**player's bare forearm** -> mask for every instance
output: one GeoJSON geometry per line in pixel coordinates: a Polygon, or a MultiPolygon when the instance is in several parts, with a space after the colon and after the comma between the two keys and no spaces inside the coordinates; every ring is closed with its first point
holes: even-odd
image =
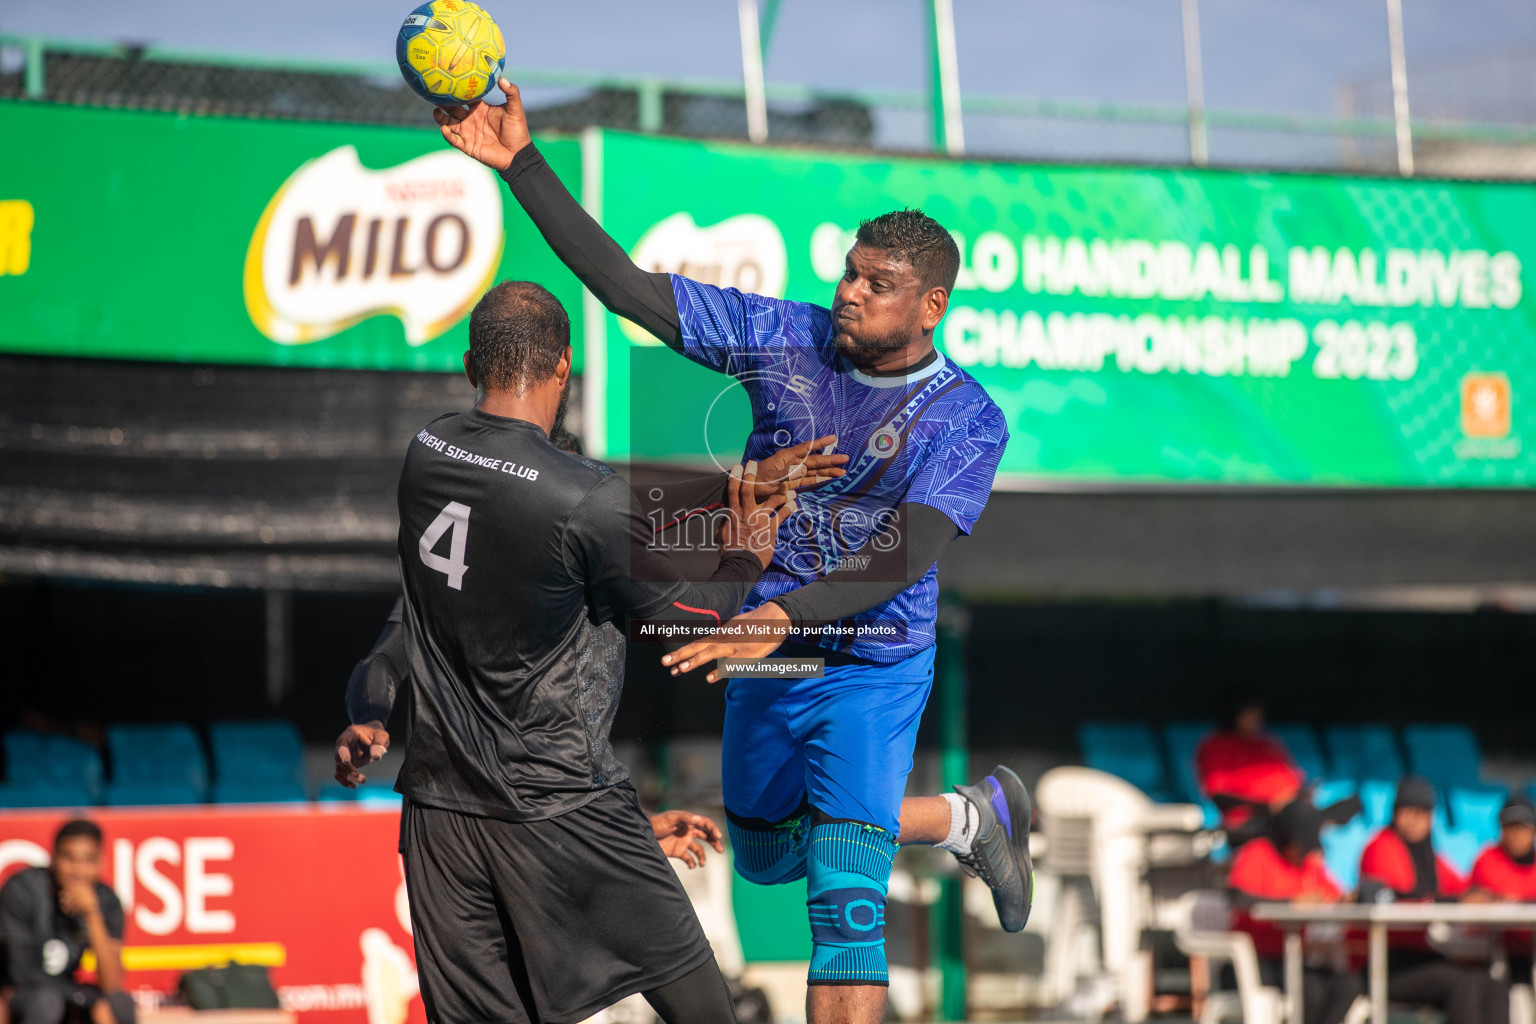
{"type": "MultiPolygon", "coordinates": [[[[671,669],[672,675],[688,672],[722,658],[756,659],[769,656],[788,639],[791,622],[779,606],[770,602],[734,617],[709,636],[686,645],[676,651],[663,656],[662,663],[671,669]]],[[[721,678],[718,665],[706,675],[706,682],[715,683],[721,678]]]]}
{"type": "Polygon", "coordinates": [[[123,969],[119,943],[112,938],[106,926],[103,915],[98,907],[84,916],[89,944],[96,956],[97,964],[98,985],[103,991],[112,992],[121,990],[123,986],[123,969]]]}

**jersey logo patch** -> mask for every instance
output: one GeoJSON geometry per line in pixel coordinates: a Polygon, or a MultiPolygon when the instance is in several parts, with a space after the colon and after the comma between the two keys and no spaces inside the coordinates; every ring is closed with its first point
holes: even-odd
{"type": "Polygon", "coordinates": [[[900,435],[894,428],[887,426],[879,429],[871,436],[869,444],[869,453],[876,458],[884,459],[892,456],[900,446],[900,435]]]}

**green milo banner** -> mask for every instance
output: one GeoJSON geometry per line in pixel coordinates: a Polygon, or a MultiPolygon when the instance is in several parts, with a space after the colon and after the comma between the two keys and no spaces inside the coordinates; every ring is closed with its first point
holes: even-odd
{"type": "MultiPolygon", "coordinates": [[[[1116,483],[1522,487],[1536,479],[1536,303],[1525,276],[1536,264],[1536,188],[1526,185],[1106,167],[1030,166],[783,151],[605,133],[586,166],[601,169],[601,220],[643,267],[829,306],[859,219],[900,207],[919,206],[955,233],[964,264],[937,342],[945,355],[977,377],[1008,416],[1012,437],[1000,471],[1002,487],[1116,483]]],[[[608,455],[704,462],[714,448],[724,397],[720,376],[695,367],[612,315],[588,318],[588,431],[608,455]]]]}
{"type": "MultiPolygon", "coordinates": [[[[199,117],[0,101],[0,128],[7,154],[0,162],[0,351],[98,357],[458,372],[467,343],[466,314],[488,285],[505,277],[538,280],[559,296],[580,330],[583,293],[494,174],[446,146],[424,110],[422,129],[199,117]]],[[[579,193],[581,157],[575,140],[540,140],[541,150],[568,185],[579,193]]]]}

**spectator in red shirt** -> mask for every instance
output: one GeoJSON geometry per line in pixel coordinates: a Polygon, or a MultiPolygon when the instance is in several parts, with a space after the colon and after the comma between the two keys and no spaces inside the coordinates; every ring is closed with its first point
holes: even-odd
{"type": "Polygon", "coordinates": [[[1446,861],[1435,853],[1431,838],[1433,815],[1438,795],[1433,785],[1423,778],[1410,776],[1399,782],[1392,823],[1376,835],[1364,850],[1361,863],[1362,888],[1368,880],[1391,891],[1396,899],[1429,900],[1457,897],[1467,890],[1467,882],[1446,861]]]}
{"type": "Polygon", "coordinates": [[[1495,899],[1516,902],[1536,902],[1536,805],[1523,796],[1511,796],[1500,813],[1501,834],[1499,842],[1482,853],[1474,864],[1469,882],[1474,889],[1495,899]]]}
{"type": "MultiPolygon", "coordinates": [[[[1480,855],[1473,868],[1470,880],[1472,890],[1479,898],[1516,902],[1536,902],[1536,805],[1523,796],[1511,796],[1500,813],[1501,834],[1499,842],[1480,855]]],[[[1504,935],[1510,978],[1523,980],[1530,978],[1532,970],[1532,938],[1528,932],[1509,932],[1504,935]]]]}
{"type": "MultiPolygon", "coordinates": [[[[1434,851],[1431,835],[1437,794],[1432,784],[1419,777],[1406,777],[1399,783],[1392,822],[1367,845],[1361,861],[1361,899],[1430,901],[1455,899],[1467,892],[1467,882],[1434,851]]],[[[1431,950],[1421,933],[1395,932],[1390,934],[1388,993],[1394,1001],[1436,1007],[1444,1012],[1447,1024],[1509,1024],[1508,983],[1492,979],[1486,966],[1453,963],[1431,950]]]]}
{"type": "Polygon", "coordinates": [[[1265,709],[1260,699],[1241,694],[1228,697],[1219,728],[1200,743],[1195,755],[1197,777],[1204,793],[1222,809],[1224,827],[1237,843],[1259,834],[1259,829],[1240,830],[1249,820],[1261,819],[1293,801],[1307,779],[1282,742],[1264,731],[1265,709]]]}
{"type": "MultiPolygon", "coordinates": [[[[1254,920],[1247,911],[1254,902],[1282,900],[1304,903],[1332,903],[1342,901],[1344,894],[1330,876],[1322,858],[1320,836],[1323,815],[1305,801],[1293,801],[1277,813],[1270,823],[1270,836],[1258,837],[1242,846],[1235,856],[1227,879],[1234,903],[1234,926],[1252,936],[1260,961],[1260,972],[1265,984],[1283,986],[1283,933],[1271,924],[1254,920]]],[[[1303,984],[1305,1024],[1339,1024],[1365,988],[1359,974],[1308,966],[1303,984]]]]}

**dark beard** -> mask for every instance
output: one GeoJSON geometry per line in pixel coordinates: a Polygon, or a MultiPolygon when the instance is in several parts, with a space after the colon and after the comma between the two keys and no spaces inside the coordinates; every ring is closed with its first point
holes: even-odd
{"type": "Polygon", "coordinates": [[[574,375],[568,377],[565,385],[562,390],[553,425],[549,435],[551,439],[565,432],[565,421],[570,397],[571,385],[574,375]]]}
{"type": "Polygon", "coordinates": [[[909,344],[918,320],[918,315],[915,310],[913,316],[900,332],[870,339],[857,340],[845,331],[839,330],[834,339],[835,346],[840,354],[856,367],[864,368],[873,365],[883,357],[902,350],[909,344]]]}

